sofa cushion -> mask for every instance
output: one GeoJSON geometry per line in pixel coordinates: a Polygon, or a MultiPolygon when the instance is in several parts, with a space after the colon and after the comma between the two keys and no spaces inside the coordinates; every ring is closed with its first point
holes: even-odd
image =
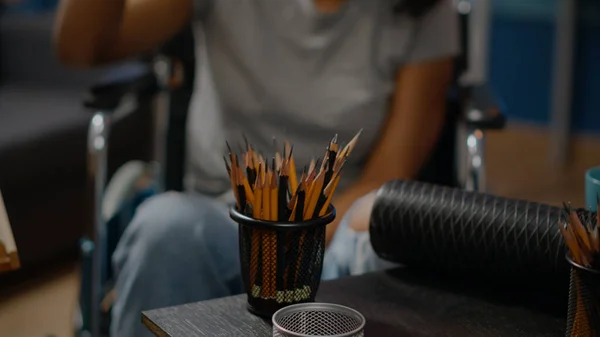
{"type": "Polygon", "coordinates": [[[8,147],[16,146],[22,142],[44,139],[52,132],[59,132],[85,124],[90,119],[90,115],[81,107],[81,90],[58,88],[40,88],[29,86],[5,86],[0,91],[0,102],[2,106],[2,114],[0,114],[0,153],[8,147]]]}
{"type": "Polygon", "coordinates": [[[39,174],[40,166],[47,172],[55,170],[68,171],[69,167],[73,167],[76,161],[81,162],[85,157],[85,134],[91,114],[83,109],[80,104],[80,92],[66,89],[56,89],[16,86],[5,86],[0,91],[0,104],[2,111],[0,115],[0,162],[3,168],[0,177],[0,185],[9,184],[16,184],[39,174]]]}

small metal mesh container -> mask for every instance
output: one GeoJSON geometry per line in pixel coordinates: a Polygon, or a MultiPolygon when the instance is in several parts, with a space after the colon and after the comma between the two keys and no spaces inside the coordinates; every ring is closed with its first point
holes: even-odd
{"type": "Polygon", "coordinates": [[[341,305],[320,303],[303,303],[289,306],[279,310],[273,316],[273,337],[312,337],[319,336],[354,337],[360,337],[364,336],[364,332],[365,320],[364,316],[355,310],[341,305]]]}

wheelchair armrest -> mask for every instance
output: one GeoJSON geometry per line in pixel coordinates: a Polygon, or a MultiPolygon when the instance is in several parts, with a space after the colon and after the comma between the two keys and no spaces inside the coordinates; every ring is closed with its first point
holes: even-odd
{"type": "Polygon", "coordinates": [[[494,94],[489,85],[486,84],[465,87],[465,105],[464,118],[467,126],[474,128],[488,130],[505,128],[506,118],[502,110],[500,102],[494,94]]]}
{"type": "Polygon", "coordinates": [[[130,63],[110,70],[108,74],[97,83],[90,88],[84,100],[84,106],[89,109],[100,110],[110,113],[118,107],[123,97],[130,94],[137,95],[151,95],[158,91],[157,79],[152,69],[150,64],[138,63],[130,63]]]}

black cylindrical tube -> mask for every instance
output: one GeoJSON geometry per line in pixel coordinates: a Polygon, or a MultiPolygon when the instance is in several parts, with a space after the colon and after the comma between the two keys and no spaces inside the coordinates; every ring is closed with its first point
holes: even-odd
{"type": "Polygon", "coordinates": [[[566,251],[563,239],[558,229],[558,224],[561,219],[561,208],[533,202],[505,198],[423,183],[397,180],[386,183],[378,192],[371,216],[370,229],[372,246],[379,256],[390,261],[431,270],[470,275],[483,273],[522,279],[537,275],[549,280],[558,275],[560,279],[568,279],[569,267],[564,258],[566,251]]]}

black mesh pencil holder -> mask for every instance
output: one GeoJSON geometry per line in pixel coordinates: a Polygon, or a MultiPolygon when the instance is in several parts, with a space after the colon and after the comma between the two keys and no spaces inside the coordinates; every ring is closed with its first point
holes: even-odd
{"type": "Polygon", "coordinates": [[[576,263],[567,255],[567,260],[571,266],[567,326],[566,337],[595,337],[600,336],[600,271],[591,269],[580,265],[576,263]]]}
{"type": "Polygon", "coordinates": [[[258,220],[239,213],[234,207],[230,211],[231,218],[239,224],[239,248],[242,278],[248,298],[248,308],[250,312],[259,316],[269,318],[278,310],[292,304],[314,302],[316,293],[320,284],[325,250],[325,240],[326,226],[334,220],[336,214],[334,206],[330,206],[327,213],[322,217],[300,222],[281,222],[258,220]]]}

